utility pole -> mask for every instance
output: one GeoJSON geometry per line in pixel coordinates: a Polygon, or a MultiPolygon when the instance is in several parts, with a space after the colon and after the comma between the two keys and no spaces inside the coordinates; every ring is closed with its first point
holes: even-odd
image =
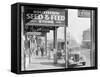
{"type": "Polygon", "coordinates": [[[54,40],[53,38],[54,42],[54,64],[57,64],[57,29],[56,26],[53,32],[54,34],[54,40]]]}

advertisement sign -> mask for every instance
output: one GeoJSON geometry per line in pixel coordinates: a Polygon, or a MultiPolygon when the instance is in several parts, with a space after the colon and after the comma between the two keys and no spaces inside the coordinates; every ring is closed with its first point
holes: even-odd
{"type": "Polygon", "coordinates": [[[64,9],[60,9],[48,8],[33,8],[25,7],[25,12],[24,10],[25,15],[24,13],[25,18],[24,16],[25,21],[25,25],[37,25],[42,26],[40,25],[47,26],[65,26],[65,13],[64,9]]]}
{"type": "Polygon", "coordinates": [[[91,12],[90,10],[78,10],[78,17],[86,18],[90,18],[91,12]]]}

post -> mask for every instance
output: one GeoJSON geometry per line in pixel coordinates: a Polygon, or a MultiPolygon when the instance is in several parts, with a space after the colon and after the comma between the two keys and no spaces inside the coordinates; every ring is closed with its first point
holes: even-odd
{"type": "Polygon", "coordinates": [[[31,39],[29,39],[29,64],[31,64],[31,47],[30,49],[31,43],[31,39]]]}
{"type": "Polygon", "coordinates": [[[57,29],[56,26],[53,32],[54,34],[54,42],[53,40],[54,44],[54,64],[57,64],[57,29]]]}
{"type": "Polygon", "coordinates": [[[68,25],[68,9],[65,9],[65,20],[64,33],[64,37],[65,43],[64,47],[65,55],[65,68],[68,68],[68,53],[67,46],[66,33],[66,29],[68,25]]]}
{"type": "Polygon", "coordinates": [[[45,33],[45,54],[47,57],[47,33],[45,33]]]}

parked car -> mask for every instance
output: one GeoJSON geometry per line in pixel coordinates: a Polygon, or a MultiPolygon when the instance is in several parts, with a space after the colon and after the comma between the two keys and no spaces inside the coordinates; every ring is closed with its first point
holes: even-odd
{"type": "Polygon", "coordinates": [[[76,51],[72,52],[69,54],[68,63],[69,68],[70,67],[79,66],[84,66],[86,64],[86,60],[85,56],[84,56],[79,52],[74,52],[76,51]]]}

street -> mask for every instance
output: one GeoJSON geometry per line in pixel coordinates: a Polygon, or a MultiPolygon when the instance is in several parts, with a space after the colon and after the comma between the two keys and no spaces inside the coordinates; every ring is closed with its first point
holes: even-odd
{"type": "MultiPolygon", "coordinates": [[[[50,69],[56,69],[65,68],[65,63],[64,59],[59,59],[57,60],[57,64],[54,64],[54,60],[53,57],[51,58],[47,56],[43,55],[45,56],[41,56],[41,53],[37,56],[34,54],[31,55],[31,59],[29,64],[29,57],[26,57],[26,65],[25,69],[28,70],[37,70],[50,69]]],[[[83,66],[76,66],[72,68],[76,68],[85,67],[90,67],[90,50],[88,49],[81,49],[81,51],[80,51],[83,56],[84,56],[86,60],[86,64],[83,66]]],[[[53,55],[54,54],[50,55],[53,56],[53,55]]]]}

